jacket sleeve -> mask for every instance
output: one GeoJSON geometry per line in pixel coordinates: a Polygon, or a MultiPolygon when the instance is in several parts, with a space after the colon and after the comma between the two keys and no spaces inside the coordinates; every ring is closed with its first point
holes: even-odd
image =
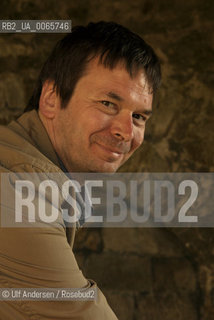
{"type": "MultiPolygon", "coordinates": [[[[72,300],[66,301],[28,301],[24,300],[20,301],[0,301],[0,319],[15,320],[24,320],[28,319],[35,320],[65,320],[69,319],[94,320],[116,320],[117,318],[112,310],[109,306],[103,294],[94,282],[85,278],[78,266],[71,247],[68,243],[66,236],[66,230],[59,217],[59,222],[52,225],[48,224],[38,227],[6,227],[1,225],[0,230],[0,285],[4,288],[81,288],[84,290],[91,288],[97,290],[97,296],[95,300],[81,301],[76,301],[72,300]]],[[[6,214],[13,217],[14,210],[8,200],[8,204],[1,206],[1,217],[6,214]]]]}
{"type": "Polygon", "coordinates": [[[117,319],[115,315],[109,306],[104,296],[97,286],[95,282],[87,280],[84,277],[78,266],[71,248],[68,244],[64,230],[59,228],[1,228],[0,237],[0,279],[1,287],[20,288],[92,288],[97,290],[97,299],[90,301],[14,301],[0,302],[0,319],[12,320],[17,319],[23,320],[28,319],[48,319],[52,320],[57,319],[80,319],[95,320],[93,319],[113,320],[117,319]]]}

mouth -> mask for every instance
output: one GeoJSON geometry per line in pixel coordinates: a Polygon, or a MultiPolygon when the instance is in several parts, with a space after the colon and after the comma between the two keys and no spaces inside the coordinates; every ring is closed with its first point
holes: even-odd
{"type": "Polygon", "coordinates": [[[102,145],[98,143],[95,143],[103,150],[112,158],[114,159],[112,160],[115,160],[119,158],[120,158],[123,153],[123,152],[117,149],[113,149],[113,148],[102,145]]]}

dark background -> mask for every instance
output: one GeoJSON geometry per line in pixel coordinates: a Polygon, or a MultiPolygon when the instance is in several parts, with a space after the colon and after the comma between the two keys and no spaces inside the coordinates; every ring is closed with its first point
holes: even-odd
{"type": "MultiPolygon", "coordinates": [[[[154,115],[148,125],[144,145],[120,171],[159,172],[214,172],[213,122],[214,118],[213,99],[213,86],[214,82],[213,69],[214,34],[213,30],[214,0],[187,0],[164,0],[154,1],[138,0],[118,1],[114,0],[102,1],[97,0],[67,1],[48,1],[2,0],[0,7],[0,19],[72,19],[73,25],[89,23],[89,21],[112,20],[124,25],[140,35],[153,46],[161,60],[163,73],[162,85],[154,111],[154,115]]],[[[164,228],[166,229],[105,229],[81,230],[77,235],[75,249],[77,258],[80,266],[86,276],[95,279],[105,294],[120,320],[166,320],[170,319],[207,320],[214,319],[214,237],[212,229],[164,228]]],[[[35,81],[42,65],[56,42],[63,35],[57,34],[0,34],[0,123],[5,124],[22,112],[32,92],[35,81]]]]}

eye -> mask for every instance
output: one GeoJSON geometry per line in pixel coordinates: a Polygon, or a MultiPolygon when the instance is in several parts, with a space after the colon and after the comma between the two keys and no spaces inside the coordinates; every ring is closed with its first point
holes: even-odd
{"type": "Polygon", "coordinates": [[[100,102],[102,103],[102,104],[107,107],[113,107],[114,109],[115,105],[115,104],[109,101],[104,100],[100,102]]]}
{"type": "Polygon", "coordinates": [[[132,115],[136,122],[140,124],[144,124],[146,122],[147,118],[141,114],[134,114],[132,115]]]}

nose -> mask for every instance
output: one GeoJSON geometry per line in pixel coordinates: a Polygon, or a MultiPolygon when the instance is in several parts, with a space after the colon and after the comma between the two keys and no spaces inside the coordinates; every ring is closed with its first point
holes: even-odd
{"type": "Polygon", "coordinates": [[[116,138],[122,141],[126,141],[127,142],[132,140],[133,136],[133,121],[132,114],[129,112],[125,113],[126,112],[116,115],[112,121],[111,128],[111,134],[116,138]]]}

